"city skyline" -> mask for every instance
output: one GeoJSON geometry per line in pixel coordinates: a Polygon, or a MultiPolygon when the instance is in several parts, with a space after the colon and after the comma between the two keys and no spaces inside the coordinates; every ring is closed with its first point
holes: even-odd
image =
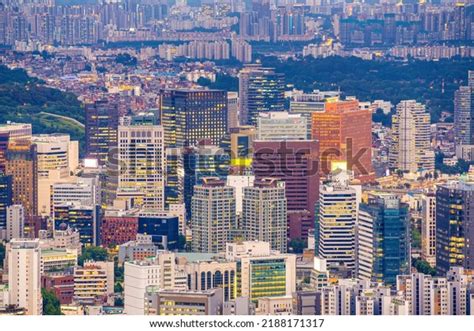
{"type": "Polygon", "coordinates": [[[69,0],[0,0],[0,315],[108,315],[159,316],[164,320],[222,315],[242,323],[263,317],[276,322],[295,316],[317,328],[326,316],[365,315],[397,316],[400,320],[409,315],[474,315],[474,1],[455,1],[233,0],[69,0]]]}

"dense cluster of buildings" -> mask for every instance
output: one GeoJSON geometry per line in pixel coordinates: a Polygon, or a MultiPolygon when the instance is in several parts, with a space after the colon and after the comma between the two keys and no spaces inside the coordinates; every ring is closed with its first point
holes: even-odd
{"type": "MultiPolygon", "coordinates": [[[[43,305],[44,290],[58,299],[62,314],[207,315],[474,315],[474,166],[460,176],[442,172],[435,152],[444,153],[443,165],[474,162],[474,72],[470,70],[454,95],[454,123],[433,123],[428,106],[416,100],[402,100],[395,105],[385,100],[363,101],[339,91],[299,91],[286,84],[285,75],[252,60],[251,42],[312,39],[320,27],[320,15],[332,16],[339,41],[346,45],[401,47],[424,40],[469,41],[472,35],[470,6],[422,3],[346,4],[311,1],[296,5],[291,1],[239,1],[205,2],[195,7],[185,1],[151,1],[147,3],[128,1],[70,6],[38,1],[23,3],[18,10],[12,10],[14,1],[0,7],[0,43],[25,48],[24,53],[2,50],[1,59],[11,67],[23,67],[47,85],[75,93],[84,113],[84,124],[62,115],[56,118],[77,125],[86,132],[82,143],[63,133],[36,134],[34,123],[0,122],[0,242],[6,253],[0,267],[0,314],[40,315],[52,307],[43,305]],[[45,45],[94,45],[106,36],[171,41],[156,47],[104,49],[78,46],[66,48],[45,45]],[[238,77],[236,91],[206,88],[196,83],[223,73],[238,77]],[[241,68],[216,67],[212,62],[177,62],[179,58],[225,60],[233,58],[245,63],[241,68]],[[391,116],[391,129],[373,120],[373,114],[391,116]],[[32,52],[31,42],[43,44],[32,52]]],[[[326,56],[326,51],[343,52],[341,44],[325,41],[324,47],[306,46],[307,55],[326,56]]]]}
{"type": "MultiPolygon", "coordinates": [[[[41,45],[82,46],[99,46],[105,43],[152,42],[171,42],[172,45],[162,46],[160,57],[171,59],[176,55],[199,59],[213,59],[217,60],[233,58],[245,63],[251,63],[252,46],[248,42],[265,42],[272,43],[294,41],[306,43],[323,40],[317,47],[325,48],[323,54],[332,53],[347,55],[354,48],[382,48],[396,46],[388,54],[398,57],[440,58],[458,56],[468,56],[473,50],[460,48],[472,41],[473,16],[469,1],[445,1],[441,3],[409,1],[402,3],[395,1],[347,4],[343,1],[287,1],[263,0],[241,1],[230,0],[218,1],[174,1],[156,0],[143,3],[133,0],[69,5],[61,2],[45,1],[28,2],[9,1],[0,7],[0,43],[17,49],[36,48],[41,45]],[[335,38],[348,51],[328,50],[325,42],[335,38]],[[429,47],[421,50],[415,46],[429,47]]],[[[321,49],[316,51],[313,45],[311,53],[317,56],[321,49]]]]}
{"type": "MultiPolygon", "coordinates": [[[[414,191],[383,189],[384,178],[378,179],[373,164],[374,143],[372,133],[372,113],[378,108],[389,112],[392,105],[381,100],[369,104],[350,97],[342,99],[337,92],[285,93],[283,75],[258,65],[248,65],[239,73],[240,91],[235,96],[219,90],[179,88],[161,90],[159,110],[122,116],[116,103],[106,99],[85,103],[87,140],[83,158],[79,158],[78,142],[63,134],[34,135],[30,124],[5,123],[0,126],[0,232],[7,245],[3,271],[5,306],[18,308],[26,314],[41,314],[41,288],[53,290],[64,312],[102,313],[119,298],[125,314],[279,314],[471,314],[474,306],[473,252],[470,246],[474,196],[474,173],[433,183],[414,191]],[[111,262],[82,261],[80,252],[92,246],[101,246],[117,256],[119,266],[111,262]],[[436,277],[413,273],[412,259],[422,259],[437,271],[436,277]],[[117,292],[114,274],[124,265],[123,293],[117,292]],[[420,231],[421,245],[419,253],[413,248],[413,231],[420,231]],[[414,284],[422,284],[425,294],[412,291],[414,284]],[[420,304],[415,297],[432,298],[420,304]],[[285,103],[285,95],[290,97],[289,108],[285,103]]],[[[387,169],[396,175],[432,177],[435,172],[430,117],[423,104],[407,99],[396,106],[387,152],[387,169]]],[[[460,86],[455,99],[455,145],[469,157],[472,110],[470,103],[472,71],[467,86],[460,86]]]]}

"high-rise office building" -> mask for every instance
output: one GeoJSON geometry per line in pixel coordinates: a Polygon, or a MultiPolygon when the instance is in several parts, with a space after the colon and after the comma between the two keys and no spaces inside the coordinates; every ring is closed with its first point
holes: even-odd
{"type": "Polygon", "coordinates": [[[12,180],[11,176],[6,175],[0,171],[0,231],[6,230],[6,226],[7,222],[6,220],[7,214],[7,207],[13,203],[12,196],[13,196],[12,189],[12,180]]]}
{"type": "Polygon", "coordinates": [[[266,141],[299,140],[307,140],[307,119],[299,114],[291,114],[287,112],[270,112],[266,113],[261,113],[257,119],[257,135],[256,140],[266,141]]]}
{"type": "Polygon", "coordinates": [[[326,175],[338,168],[344,168],[354,172],[355,178],[367,183],[375,178],[372,163],[372,114],[370,109],[361,109],[357,100],[352,99],[341,101],[330,101],[326,102],[324,112],[316,112],[312,113],[312,139],[318,140],[320,147],[320,168],[322,173],[326,175]]]}
{"type": "Polygon", "coordinates": [[[102,218],[101,225],[100,236],[101,234],[101,245],[105,247],[121,245],[136,239],[138,231],[138,219],[137,217],[122,215],[108,215],[106,210],[106,215],[102,218]]]}
{"type": "Polygon", "coordinates": [[[166,160],[166,166],[165,195],[165,206],[167,207],[173,204],[178,204],[183,202],[183,196],[180,191],[179,186],[179,165],[182,160],[182,150],[179,148],[165,148],[166,160]]]}
{"type": "Polygon", "coordinates": [[[53,134],[49,135],[36,135],[32,137],[32,142],[36,145],[37,151],[38,174],[38,178],[48,177],[50,171],[57,171],[60,173],[60,177],[67,177],[70,175],[70,171],[74,171],[78,166],[79,163],[78,158],[79,149],[78,151],[78,141],[71,141],[69,135],[61,134],[53,134]]]}
{"type": "Polygon", "coordinates": [[[32,133],[32,124],[14,123],[9,122],[5,124],[0,124],[0,133],[8,133],[8,138],[9,136],[10,141],[23,140],[27,140],[31,139],[32,133]]]}
{"type": "Polygon", "coordinates": [[[166,147],[183,147],[192,146],[202,139],[207,139],[211,140],[213,144],[218,145],[227,132],[228,124],[227,92],[218,90],[166,90],[162,92],[161,105],[161,124],[164,130],[165,143],[166,147]]]}
{"type": "Polygon", "coordinates": [[[256,180],[260,180],[264,178],[272,178],[285,181],[285,190],[287,202],[289,233],[289,238],[294,239],[299,238],[306,239],[308,234],[308,230],[314,228],[314,219],[316,204],[318,200],[319,192],[319,170],[318,165],[319,155],[318,142],[313,140],[304,140],[302,141],[254,141],[253,145],[254,155],[252,166],[256,180]],[[290,219],[291,215],[296,219],[290,219]]]}
{"type": "Polygon", "coordinates": [[[6,153],[8,148],[9,138],[9,133],[7,132],[0,132],[0,172],[4,172],[5,171],[6,159],[6,153]]]}
{"type": "Polygon", "coordinates": [[[227,92],[228,110],[227,122],[228,124],[228,129],[235,128],[239,127],[239,96],[237,92],[227,92]]]}
{"type": "Polygon", "coordinates": [[[150,304],[154,303],[150,300],[148,296],[160,290],[187,290],[186,281],[186,273],[177,268],[176,257],[175,253],[165,251],[161,251],[152,257],[144,259],[125,262],[124,267],[124,290],[124,306],[126,315],[143,315],[149,313],[150,304]]]}
{"type": "Polygon", "coordinates": [[[458,90],[455,91],[454,100],[454,131],[456,147],[456,152],[459,158],[462,158],[470,161],[474,160],[474,77],[473,71],[468,71],[468,86],[460,86],[458,90]]]}
{"type": "Polygon", "coordinates": [[[178,162],[178,189],[179,195],[185,205],[188,218],[190,218],[192,213],[191,206],[191,199],[193,195],[195,185],[199,185],[203,183],[203,178],[208,177],[218,177],[224,181],[229,172],[229,156],[223,148],[213,145],[208,141],[200,141],[197,146],[184,148],[178,162]]]}
{"type": "Polygon", "coordinates": [[[474,120],[472,115],[474,114],[474,108],[473,91],[471,86],[462,86],[455,92],[454,105],[454,125],[455,137],[458,144],[469,145],[474,144],[474,133],[473,124],[474,120]]]}
{"type": "Polygon", "coordinates": [[[53,210],[54,206],[72,203],[94,206],[101,204],[100,188],[97,179],[93,177],[89,178],[77,178],[76,182],[64,183],[56,183],[51,186],[51,191],[50,210],[53,210]]]}
{"type": "Polygon", "coordinates": [[[317,244],[318,253],[319,257],[326,260],[328,269],[345,277],[352,277],[355,271],[355,231],[358,207],[357,194],[356,190],[345,183],[331,182],[320,187],[320,192],[318,208],[317,221],[318,227],[316,228],[319,240],[317,244]]]}
{"type": "Polygon", "coordinates": [[[109,155],[117,146],[117,130],[119,122],[119,111],[118,104],[108,100],[98,100],[91,103],[86,103],[85,107],[86,121],[86,153],[87,157],[97,159],[100,165],[105,165],[109,159],[109,155]]]}
{"type": "Polygon", "coordinates": [[[100,245],[100,237],[99,206],[88,206],[71,203],[66,203],[68,204],[57,205],[53,207],[53,214],[54,226],[56,230],[64,230],[69,227],[78,231],[80,235],[80,240],[83,245],[100,245]]]}
{"type": "Polygon", "coordinates": [[[191,220],[192,238],[192,248],[193,252],[213,253],[217,253],[225,251],[225,246],[229,239],[230,230],[235,227],[236,217],[235,204],[236,206],[235,195],[235,188],[225,185],[224,181],[214,177],[207,177],[203,179],[203,184],[194,186],[194,194],[192,198],[192,216],[191,220]]]}
{"type": "Polygon", "coordinates": [[[339,99],[341,93],[338,91],[323,91],[315,90],[311,93],[301,93],[293,95],[290,101],[290,113],[299,114],[307,119],[307,136],[309,140],[311,138],[312,130],[312,112],[324,112],[325,106],[326,101],[331,100],[335,100],[339,99]]]}
{"type": "MultiPolygon", "coordinates": [[[[27,140],[19,140],[9,143],[6,157],[7,161],[5,174],[12,176],[12,181],[13,203],[21,205],[25,208],[25,217],[29,220],[33,217],[38,215],[38,188],[36,146],[27,140]]],[[[28,232],[27,235],[31,235],[29,227],[27,226],[26,231],[28,232]]]]}
{"type": "Polygon", "coordinates": [[[433,172],[435,157],[433,149],[431,148],[430,115],[425,109],[424,105],[413,100],[403,100],[397,106],[397,110],[396,114],[392,116],[392,144],[390,148],[389,164],[391,168],[414,173],[419,172],[433,172]]]}
{"type": "Polygon", "coordinates": [[[245,232],[245,236],[246,240],[251,241],[256,240],[270,243],[271,249],[279,251],[284,254],[287,250],[287,206],[284,182],[271,178],[265,178],[254,182],[253,186],[243,187],[242,216],[242,227],[245,232]]]}
{"type": "Polygon", "coordinates": [[[247,65],[239,72],[239,90],[240,112],[240,124],[256,126],[259,113],[284,111],[285,107],[284,88],[284,74],[278,73],[272,68],[264,68],[259,65],[247,65]]]}
{"type": "Polygon", "coordinates": [[[70,182],[74,179],[70,174],[77,169],[79,164],[79,148],[78,141],[71,141],[68,134],[48,134],[34,135],[31,140],[35,144],[37,152],[38,182],[38,211],[41,216],[48,216],[50,213],[51,187],[54,183],[66,182],[70,182]]]}
{"type": "Polygon", "coordinates": [[[453,266],[461,266],[467,269],[474,269],[474,246],[470,243],[474,242],[474,182],[461,181],[451,182],[438,186],[436,195],[436,268],[439,274],[443,275],[453,266]]]}
{"type": "Polygon", "coordinates": [[[148,209],[164,210],[165,168],[163,126],[145,124],[147,125],[139,125],[119,126],[118,131],[118,164],[119,168],[118,179],[118,192],[123,192],[130,197],[134,197],[134,203],[148,209]]]}
{"type": "Polygon", "coordinates": [[[410,271],[410,244],[408,206],[400,201],[400,198],[393,194],[383,193],[370,195],[367,203],[360,204],[357,226],[356,247],[357,245],[357,277],[361,279],[365,279],[377,282],[383,282],[387,284],[395,284],[397,275],[406,274],[410,271]]]}
{"type": "Polygon", "coordinates": [[[434,268],[436,264],[436,198],[435,194],[424,194],[421,199],[421,255],[422,259],[429,263],[434,268]]]}
{"type": "Polygon", "coordinates": [[[156,261],[156,258],[151,258],[149,259],[132,261],[124,263],[124,310],[127,315],[144,315],[145,311],[145,296],[147,287],[159,287],[161,283],[161,278],[160,274],[161,268],[156,261]]]}
{"type": "Polygon", "coordinates": [[[27,124],[11,123],[9,122],[5,124],[0,124],[0,172],[5,171],[6,157],[9,141],[13,142],[19,140],[30,140],[32,136],[32,124],[27,124]]]}
{"type": "Polygon", "coordinates": [[[42,315],[41,278],[41,253],[39,239],[13,239],[7,245],[8,266],[9,304],[16,305],[21,308],[25,308],[28,315],[42,315]]]}

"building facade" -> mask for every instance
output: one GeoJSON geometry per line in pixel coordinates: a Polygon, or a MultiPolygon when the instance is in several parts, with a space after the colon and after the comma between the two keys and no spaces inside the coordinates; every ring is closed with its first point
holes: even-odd
{"type": "Polygon", "coordinates": [[[151,209],[164,210],[165,170],[164,135],[163,126],[152,125],[146,124],[142,125],[119,126],[118,131],[118,159],[119,163],[118,180],[118,186],[117,191],[121,192],[134,199],[134,204],[142,207],[146,209],[151,209]]]}
{"type": "Polygon", "coordinates": [[[451,266],[460,266],[466,269],[470,269],[474,268],[474,247],[469,243],[474,241],[474,232],[472,229],[474,222],[474,183],[461,181],[457,181],[438,186],[436,195],[436,268],[439,274],[443,275],[448,271],[451,266]]]}
{"type": "Polygon", "coordinates": [[[41,258],[40,244],[38,239],[12,239],[7,246],[8,265],[9,303],[26,309],[26,314],[31,315],[42,315],[42,309],[41,282],[40,262],[41,258]]]}
{"type": "Polygon", "coordinates": [[[350,100],[326,101],[324,112],[312,112],[312,139],[319,141],[320,149],[320,165],[321,173],[327,175],[332,171],[338,168],[341,168],[353,171],[356,178],[364,182],[369,182],[375,178],[372,163],[372,113],[370,109],[364,109],[359,107],[359,100],[350,100]]]}
{"type": "Polygon", "coordinates": [[[230,230],[235,226],[236,218],[236,213],[235,188],[226,186],[224,181],[214,177],[207,177],[203,179],[203,184],[194,187],[194,194],[192,198],[192,216],[191,220],[192,238],[192,252],[216,253],[225,251],[225,246],[229,239],[230,230]]]}
{"type": "Polygon", "coordinates": [[[389,162],[391,168],[413,173],[420,172],[433,172],[435,155],[431,145],[431,118],[424,105],[413,100],[403,100],[397,106],[397,110],[396,114],[392,116],[392,144],[390,150],[389,162]]]}
{"type": "Polygon", "coordinates": [[[91,103],[86,103],[85,107],[86,121],[86,155],[90,158],[97,159],[100,165],[105,165],[109,159],[109,153],[117,147],[117,131],[119,123],[119,112],[118,105],[112,101],[104,100],[98,100],[91,103]]]}
{"type": "Polygon", "coordinates": [[[356,243],[358,252],[357,259],[357,272],[358,278],[386,284],[395,284],[397,275],[408,274],[411,265],[410,258],[410,237],[409,228],[408,206],[400,201],[399,197],[395,195],[386,193],[379,193],[370,195],[367,203],[360,204],[360,209],[358,217],[356,243]]]}
{"type": "Polygon", "coordinates": [[[284,182],[280,182],[275,179],[269,178],[254,182],[253,187],[246,187],[243,189],[242,216],[242,226],[245,232],[245,240],[252,241],[256,240],[270,243],[271,249],[284,253],[287,251],[287,205],[284,182]]]}
{"type": "Polygon", "coordinates": [[[161,124],[164,128],[166,147],[183,147],[192,146],[202,139],[207,139],[211,140],[213,144],[218,145],[223,137],[227,133],[228,123],[227,92],[218,90],[166,90],[162,92],[161,117],[161,124]]]}

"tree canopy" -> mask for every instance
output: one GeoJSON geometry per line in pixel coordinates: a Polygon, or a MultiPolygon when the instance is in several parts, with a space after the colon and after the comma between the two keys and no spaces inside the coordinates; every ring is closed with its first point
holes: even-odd
{"type": "Polygon", "coordinates": [[[44,288],[41,290],[43,302],[43,315],[61,315],[60,302],[53,291],[48,290],[44,288]]]}
{"type": "Polygon", "coordinates": [[[66,116],[83,123],[84,121],[84,112],[79,101],[74,94],[47,87],[38,79],[29,77],[25,71],[21,69],[10,70],[7,66],[0,65],[0,123],[4,123],[8,121],[31,123],[34,133],[38,134],[43,133],[66,133],[70,135],[73,140],[84,141],[84,129],[73,121],[53,116],[55,115],[66,116]]]}
{"type": "Polygon", "coordinates": [[[85,260],[86,261],[90,260],[95,261],[106,261],[108,257],[108,254],[106,249],[101,247],[95,246],[88,246],[83,248],[82,253],[79,257],[78,259],[78,263],[79,265],[83,265],[85,260]]]}
{"type": "Polygon", "coordinates": [[[431,267],[427,261],[419,259],[413,259],[412,261],[412,265],[418,272],[429,275],[434,276],[436,275],[436,270],[432,267],[431,267]]]}

